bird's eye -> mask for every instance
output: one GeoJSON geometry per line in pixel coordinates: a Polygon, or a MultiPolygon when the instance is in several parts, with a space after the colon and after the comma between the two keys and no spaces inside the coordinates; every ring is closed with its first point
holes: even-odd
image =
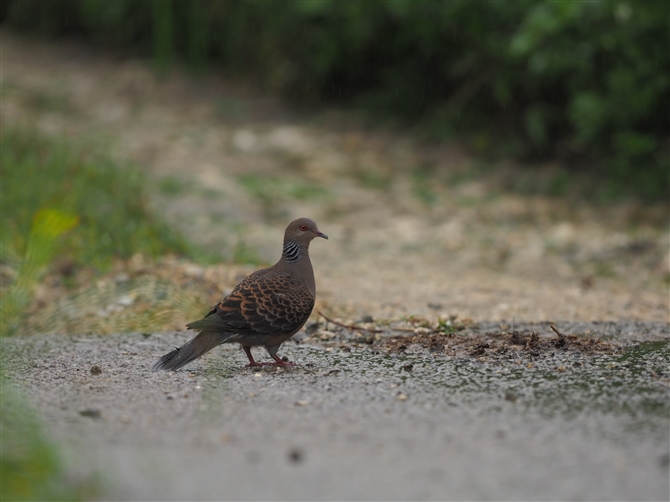
{"type": "Polygon", "coordinates": [[[308,229],[308,227],[307,226],[303,224],[303,225],[300,226],[300,230],[303,231],[307,231],[308,229]]]}

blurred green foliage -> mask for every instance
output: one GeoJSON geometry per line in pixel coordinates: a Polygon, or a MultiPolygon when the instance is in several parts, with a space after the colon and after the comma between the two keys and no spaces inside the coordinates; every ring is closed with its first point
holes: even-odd
{"type": "Polygon", "coordinates": [[[69,501],[86,500],[99,495],[99,488],[93,480],[75,479],[68,479],[56,447],[48,440],[34,413],[26,404],[7,384],[3,376],[2,381],[2,397],[0,404],[1,427],[0,432],[0,500],[7,501],[69,501]]]}
{"type": "Polygon", "coordinates": [[[0,188],[0,253],[6,274],[13,275],[11,285],[3,284],[0,330],[3,336],[11,334],[20,326],[23,313],[31,300],[33,290],[48,267],[57,258],[67,261],[70,269],[80,266],[106,271],[115,258],[127,258],[136,253],[155,256],[170,252],[189,254],[190,249],[185,241],[148,211],[144,178],[139,171],[126,166],[119,166],[108,158],[92,152],[81,151],[60,141],[43,137],[34,132],[4,128],[0,158],[2,169],[0,188]]]}
{"type": "Polygon", "coordinates": [[[328,191],[320,185],[303,181],[291,180],[274,176],[251,174],[239,175],[238,180],[243,187],[247,190],[249,194],[262,201],[269,201],[270,204],[275,199],[283,197],[299,200],[306,200],[315,198],[320,199],[328,196],[328,191]]]}
{"type": "Polygon", "coordinates": [[[670,56],[668,52],[670,1],[607,1],[537,0],[526,2],[411,1],[339,2],[335,0],[276,2],[229,1],[55,0],[49,2],[14,0],[1,14],[14,27],[49,35],[78,34],[104,45],[153,55],[158,68],[164,71],[176,57],[185,60],[195,69],[218,64],[228,71],[254,75],[265,85],[300,103],[324,100],[353,104],[419,124],[436,137],[462,136],[480,153],[505,154],[528,160],[557,158],[578,169],[596,171],[604,180],[654,200],[667,195],[670,152],[668,133],[670,101],[670,56]]]}
{"type": "Polygon", "coordinates": [[[12,333],[20,322],[22,314],[29,304],[33,288],[37,283],[42,273],[51,262],[56,249],[59,237],[77,225],[79,220],[76,216],[54,209],[44,209],[39,211],[34,215],[30,231],[15,281],[2,296],[2,301],[0,305],[0,330],[3,335],[12,333]]]}
{"type": "Polygon", "coordinates": [[[109,158],[91,151],[84,151],[58,140],[41,136],[33,131],[4,128],[1,154],[2,168],[2,183],[0,187],[0,209],[1,247],[3,260],[18,270],[24,258],[40,267],[49,262],[52,254],[67,256],[74,264],[106,269],[111,265],[113,258],[127,258],[137,253],[155,256],[169,252],[185,254],[189,251],[186,242],[149,211],[145,180],[140,171],[127,166],[120,166],[109,158]],[[77,219],[61,228],[46,228],[36,233],[41,227],[67,218],[77,219]],[[41,237],[39,246],[40,255],[31,252],[31,238],[41,237]],[[56,248],[52,250],[53,240],[66,230],[70,230],[60,239],[56,248]],[[49,241],[49,247],[44,244],[45,239],[49,241]]]}
{"type": "MultiPolygon", "coordinates": [[[[330,196],[328,190],[316,183],[289,179],[271,175],[246,174],[238,176],[238,181],[248,194],[260,202],[266,218],[283,220],[288,216],[278,209],[279,203],[282,199],[299,200],[319,199],[323,201],[330,196]]],[[[236,262],[240,262],[237,258],[233,258],[236,262]]]]}

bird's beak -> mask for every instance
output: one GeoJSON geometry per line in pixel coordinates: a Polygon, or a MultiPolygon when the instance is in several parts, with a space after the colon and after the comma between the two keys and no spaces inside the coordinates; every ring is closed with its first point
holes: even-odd
{"type": "Polygon", "coordinates": [[[324,239],[328,240],[328,236],[322,232],[316,231],[314,232],[313,232],[316,236],[324,238],[324,239]]]}

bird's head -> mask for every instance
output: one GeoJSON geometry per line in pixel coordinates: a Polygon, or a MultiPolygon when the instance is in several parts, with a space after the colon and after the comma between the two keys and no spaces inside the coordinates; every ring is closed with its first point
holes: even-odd
{"type": "Polygon", "coordinates": [[[308,218],[299,218],[299,219],[292,221],[288,226],[285,233],[284,242],[293,241],[298,244],[307,246],[311,240],[317,237],[328,239],[328,236],[318,230],[316,223],[312,220],[308,218]]]}

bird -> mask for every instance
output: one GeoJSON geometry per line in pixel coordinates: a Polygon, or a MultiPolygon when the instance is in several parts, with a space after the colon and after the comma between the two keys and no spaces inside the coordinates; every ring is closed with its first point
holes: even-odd
{"type": "Polygon", "coordinates": [[[274,365],[279,366],[295,366],[295,364],[283,361],[277,354],[280,345],[300,330],[309,318],[315,303],[316,288],[312,264],[308,252],[310,242],[317,237],[328,239],[327,235],[319,231],[316,223],[308,218],[300,218],[290,222],[285,231],[281,258],[275,265],[254,272],[244,279],[201,319],[187,324],[187,328],[201,331],[194,338],[161,357],[153,366],[152,370],[176,371],[223,343],[240,343],[249,361],[248,366],[274,365]],[[255,346],[264,346],[274,362],[255,362],[250,349],[255,346]]]}

